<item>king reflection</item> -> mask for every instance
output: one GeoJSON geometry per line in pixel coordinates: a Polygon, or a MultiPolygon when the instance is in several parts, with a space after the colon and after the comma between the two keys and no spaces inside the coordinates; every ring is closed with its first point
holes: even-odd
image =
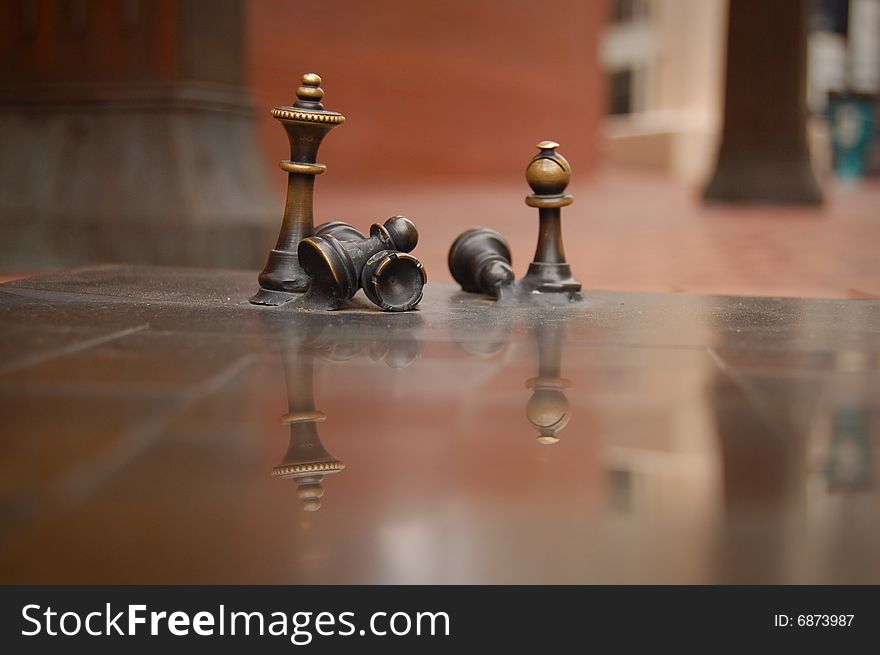
{"type": "Polygon", "coordinates": [[[281,461],[272,470],[272,477],[293,480],[297,486],[297,495],[304,511],[315,512],[321,508],[324,491],[324,477],[344,471],[346,465],[327,450],[321,440],[318,425],[328,419],[324,412],[316,408],[315,393],[315,359],[330,363],[340,363],[365,357],[394,369],[408,367],[416,361],[421,351],[421,342],[415,337],[415,330],[422,320],[416,315],[401,316],[393,333],[383,329],[367,316],[350,315],[340,322],[329,322],[309,316],[299,317],[297,335],[290,337],[281,354],[287,389],[288,410],[280,421],[290,429],[288,448],[281,461]]]}

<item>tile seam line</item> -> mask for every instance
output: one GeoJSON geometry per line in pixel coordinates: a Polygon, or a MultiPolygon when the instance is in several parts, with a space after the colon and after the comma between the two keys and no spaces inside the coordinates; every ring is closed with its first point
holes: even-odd
{"type": "Polygon", "coordinates": [[[38,353],[13,361],[9,364],[0,366],[0,374],[5,374],[37,365],[56,358],[85,351],[97,346],[129,336],[149,329],[149,324],[145,323],[97,337],[74,343],[64,347],[38,353]]]}

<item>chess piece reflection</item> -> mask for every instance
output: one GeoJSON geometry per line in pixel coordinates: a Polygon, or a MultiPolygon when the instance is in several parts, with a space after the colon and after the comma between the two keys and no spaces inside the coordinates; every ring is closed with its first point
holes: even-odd
{"type": "Polygon", "coordinates": [[[303,509],[311,512],[319,509],[324,491],[322,483],[326,475],[337,473],[345,468],[344,464],[325,449],[318,434],[317,423],[324,421],[327,415],[315,408],[314,393],[314,354],[303,347],[297,347],[284,357],[284,369],[286,377],[289,409],[282,419],[282,423],[290,426],[290,437],[288,449],[282,460],[272,471],[273,477],[296,480],[297,486],[297,495],[303,503],[303,509]]]}
{"type": "MultiPolygon", "coordinates": [[[[538,432],[537,443],[548,445],[558,443],[559,434],[568,424],[572,416],[571,406],[565,391],[573,385],[569,380],[561,376],[562,350],[565,338],[566,322],[558,321],[538,323],[532,327],[532,335],[536,344],[537,362],[537,375],[527,380],[525,386],[532,391],[526,406],[526,418],[538,432]]],[[[458,348],[470,355],[478,357],[494,356],[508,345],[511,329],[510,323],[502,316],[472,317],[453,328],[453,338],[458,348]],[[478,339],[467,338],[475,332],[483,336],[478,339]]]]}
{"type": "Polygon", "coordinates": [[[376,326],[365,317],[360,321],[353,317],[352,324],[347,329],[358,338],[346,338],[332,330],[311,335],[305,343],[305,347],[318,358],[326,362],[343,363],[364,356],[375,362],[381,361],[387,366],[394,369],[405,368],[413,364],[418,358],[422,349],[422,343],[415,335],[415,331],[421,324],[421,319],[416,315],[401,316],[399,321],[395,321],[395,330],[391,334],[382,326],[376,326]]]}
{"type": "Polygon", "coordinates": [[[544,141],[538,144],[539,151],[531,160],[526,170],[526,179],[534,192],[526,198],[526,204],[539,210],[539,234],[535,255],[524,278],[515,283],[509,246],[501,234],[486,228],[477,228],[466,231],[453,242],[448,258],[449,270],[464,291],[489,295],[503,302],[510,300],[529,301],[541,300],[570,302],[582,300],[581,283],[574,278],[565,256],[561,222],[561,208],[571,204],[574,198],[565,191],[570,181],[571,169],[567,160],[556,151],[558,144],[551,141],[544,141]]]}
{"type": "Polygon", "coordinates": [[[303,510],[311,512],[319,510],[324,492],[323,481],[326,476],[342,471],[345,467],[344,463],[328,452],[321,441],[317,425],[326,419],[325,412],[316,409],[314,395],[314,363],[316,358],[331,362],[346,362],[365,353],[373,361],[382,361],[391,368],[404,368],[415,362],[421,351],[421,343],[413,331],[422,323],[417,315],[401,317],[405,322],[390,336],[386,330],[367,317],[354,317],[342,325],[330,325],[313,315],[301,315],[295,322],[296,342],[284,352],[283,361],[287,388],[288,410],[281,422],[289,426],[290,432],[288,448],[282,460],[272,471],[272,477],[294,480],[297,484],[297,494],[303,504],[303,510]]]}
{"type": "Polygon", "coordinates": [[[564,337],[564,324],[541,324],[536,329],[538,364],[538,376],[528,380],[526,386],[534,391],[527,404],[526,413],[529,421],[541,435],[536,440],[542,444],[553,444],[559,441],[558,433],[568,425],[571,417],[571,407],[564,390],[571,386],[571,382],[561,376],[561,365],[562,345],[564,337]]]}
{"type": "Polygon", "coordinates": [[[311,279],[310,295],[332,307],[339,307],[362,287],[369,299],[385,311],[406,311],[415,307],[421,300],[423,287],[427,280],[424,268],[419,260],[408,254],[417,244],[418,234],[414,224],[404,216],[394,216],[383,223],[371,226],[369,238],[351,240],[339,238],[332,233],[351,235],[350,226],[338,224],[325,229],[322,234],[303,239],[298,246],[299,261],[311,279]]]}
{"type": "Polygon", "coordinates": [[[260,289],[250,301],[255,304],[268,305],[281,305],[297,299],[308,290],[310,282],[298,259],[297,246],[301,240],[313,234],[313,198],[315,177],[326,171],[326,166],[316,162],[319,146],[326,135],[346,119],[342,114],[325,110],[321,101],[324,94],[319,76],[311,73],[303,76],[301,85],[297,90],[297,101],[291,106],[274,107],[272,114],[283,126],[287,134],[291,150],[290,159],[280,162],[280,168],[288,173],[287,195],[282,224],[276,245],[270,253],[265,267],[258,277],[260,289]]]}

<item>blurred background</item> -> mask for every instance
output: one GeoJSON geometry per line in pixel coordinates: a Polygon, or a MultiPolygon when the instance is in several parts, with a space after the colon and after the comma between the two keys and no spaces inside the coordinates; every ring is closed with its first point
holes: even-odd
{"type": "Polygon", "coordinates": [[[531,258],[537,234],[537,213],[525,206],[525,167],[540,140],[553,139],[573,165],[575,203],[562,214],[568,257],[586,288],[822,297],[880,298],[880,151],[874,129],[880,83],[880,0],[520,0],[313,2],[293,0],[7,0],[0,10],[0,280],[69,266],[109,262],[261,269],[280,225],[287,176],[276,165],[289,154],[286,136],[268,110],[292,102],[302,73],[322,75],[326,108],[344,113],[348,120],[323,143],[318,159],[330,169],[316,184],[315,221],[347,220],[362,228],[401,212],[420,226],[419,254],[433,281],[451,281],[445,262],[447,248],[458,232],[478,224],[497,228],[510,239],[519,274],[531,258]]]}

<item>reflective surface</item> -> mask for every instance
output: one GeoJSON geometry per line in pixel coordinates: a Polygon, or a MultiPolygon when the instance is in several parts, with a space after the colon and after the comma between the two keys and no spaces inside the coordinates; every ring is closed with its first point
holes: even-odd
{"type": "Polygon", "coordinates": [[[384,314],[358,295],[354,309],[309,313],[249,306],[253,274],[103,266],[0,286],[0,582],[251,582],[255,583],[568,582],[880,582],[877,463],[880,434],[880,302],[792,300],[585,292],[588,302],[568,308],[503,307],[443,285],[427,285],[420,312],[384,314]]]}

